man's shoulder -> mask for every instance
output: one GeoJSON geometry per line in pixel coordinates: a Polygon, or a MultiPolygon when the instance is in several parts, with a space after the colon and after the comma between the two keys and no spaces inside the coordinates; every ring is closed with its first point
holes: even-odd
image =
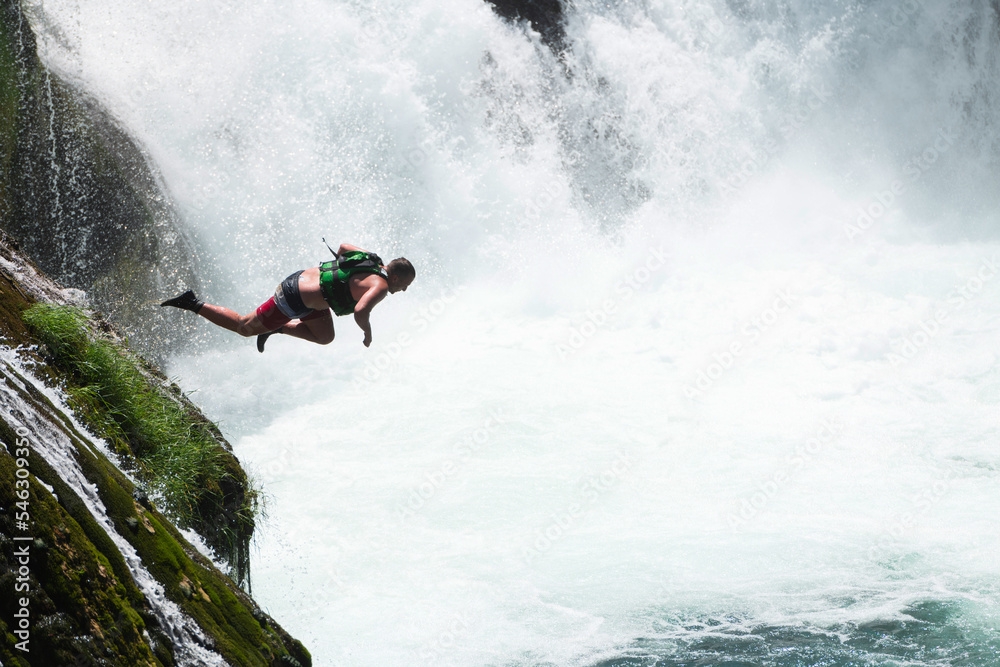
{"type": "Polygon", "coordinates": [[[381,274],[367,272],[365,273],[357,273],[351,276],[351,280],[357,284],[369,287],[385,287],[387,290],[388,284],[386,277],[381,274]]]}

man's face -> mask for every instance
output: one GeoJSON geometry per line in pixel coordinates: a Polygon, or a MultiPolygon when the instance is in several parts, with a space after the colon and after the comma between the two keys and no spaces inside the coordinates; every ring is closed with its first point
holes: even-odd
{"type": "Polygon", "coordinates": [[[393,294],[401,291],[405,291],[413,281],[413,277],[400,278],[396,276],[392,276],[389,281],[389,292],[393,294]]]}

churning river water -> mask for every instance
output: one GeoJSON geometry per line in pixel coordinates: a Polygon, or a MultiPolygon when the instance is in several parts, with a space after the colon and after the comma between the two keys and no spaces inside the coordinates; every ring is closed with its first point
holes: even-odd
{"type": "Polygon", "coordinates": [[[254,552],[254,596],[325,665],[1000,665],[1000,488],[998,341],[1000,337],[1000,124],[1000,17],[995,3],[956,0],[891,2],[712,0],[574,2],[567,13],[567,53],[559,59],[532,34],[501,21],[479,0],[35,1],[32,13],[46,62],[99,97],[146,147],[174,198],[198,253],[201,297],[248,313],[287,275],[327,258],[322,237],[413,260],[418,280],[374,310],[372,347],[347,317],[328,348],[275,336],[266,353],[183,312],[176,321],[193,336],[166,369],[220,425],[268,498],[254,552]]]}

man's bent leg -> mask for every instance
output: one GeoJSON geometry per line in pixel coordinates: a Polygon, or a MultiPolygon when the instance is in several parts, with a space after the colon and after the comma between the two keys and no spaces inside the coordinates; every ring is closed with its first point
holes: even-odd
{"type": "Polygon", "coordinates": [[[334,340],[335,334],[332,316],[329,309],[316,311],[309,316],[298,321],[292,322],[283,326],[281,332],[305,340],[322,345],[329,344],[334,340]]]}

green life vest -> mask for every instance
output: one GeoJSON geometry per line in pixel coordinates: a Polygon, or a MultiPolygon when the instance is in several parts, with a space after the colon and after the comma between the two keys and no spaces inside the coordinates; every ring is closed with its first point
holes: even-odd
{"type": "Polygon", "coordinates": [[[380,275],[387,280],[388,276],[382,268],[382,261],[376,254],[359,251],[350,251],[342,254],[334,261],[325,262],[320,264],[320,286],[322,295],[335,314],[339,316],[352,314],[357,304],[351,293],[349,281],[350,277],[357,273],[371,273],[380,275]]]}

